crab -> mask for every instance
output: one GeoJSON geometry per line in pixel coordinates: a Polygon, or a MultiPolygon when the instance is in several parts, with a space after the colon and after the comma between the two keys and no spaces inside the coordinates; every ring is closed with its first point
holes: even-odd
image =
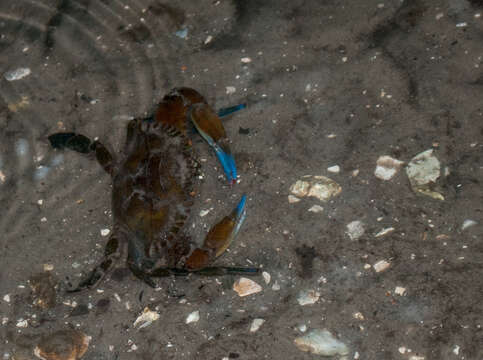
{"type": "Polygon", "coordinates": [[[191,128],[190,122],[214,150],[222,166],[229,183],[233,185],[237,176],[235,162],[230,150],[228,138],[220,118],[243,108],[244,104],[222,109],[217,114],[207,103],[203,96],[194,89],[186,88],[175,88],[163,98],[153,116],[133,119],[128,124],[123,154],[117,158],[98,140],[92,141],[84,135],[76,133],[56,133],[49,136],[51,147],[58,149],[68,149],[87,154],[92,153],[102,167],[112,178],[112,210],[114,223],[112,233],[105,247],[103,259],[76,287],[70,287],[67,291],[77,291],[94,287],[123,259],[134,275],[152,287],[157,287],[153,278],[174,275],[182,276],[191,274],[208,275],[242,274],[253,275],[258,273],[258,268],[212,266],[213,261],[225,251],[238,233],[246,215],[246,194],[242,197],[236,208],[210,229],[201,246],[195,245],[185,228],[190,208],[193,204],[194,186],[192,181],[197,172],[198,163],[195,158],[188,133],[191,128]]]}

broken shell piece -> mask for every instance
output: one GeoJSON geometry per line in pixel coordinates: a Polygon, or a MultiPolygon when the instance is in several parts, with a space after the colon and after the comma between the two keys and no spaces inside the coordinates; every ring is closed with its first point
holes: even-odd
{"type": "Polygon", "coordinates": [[[322,206],[316,205],[314,205],[307,210],[310,212],[319,213],[323,211],[324,210],[322,206]]]}
{"type": "Polygon", "coordinates": [[[87,350],[89,344],[90,338],[78,330],[68,330],[64,330],[58,331],[46,337],[42,338],[38,345],[34,348],[34,354],[39,358],[45,360],[77,360],[81,358],[87,350]]]}
{"type": "Polygon", "coordinates": [[[335,166],[328,167],[327,170],[328,172],[335,173],[339,173],[340,171],[340,166],[338,165],[333,165],[335,166]]]}
{"type": "Polygon", "coordinates": [[[317,291],[312,289],[310,290],[301,290],[298,295],[297,298],[298,303],[302,306],[306,305],[310,305],[316,303],[319,299],[321,294],[317,291]]]}
{"type": "Polygon", "coordinates": [[[237,292],[240,297],[242,297],[257,293],[262,291],[262,287],[259,284],[252,280],[247,278],[241,277],[243,278],[238,279],[233,285],[233,290],[237,292]]]}
{"type": "Polygon", "coordinates": [[[338,195],[342,190],[339,184],[331,179],[324,176],[304,176],[304,180],[299,180],[293,184],[290,188],[292,194],[298,197],[304,197],[306,196],[315,197],[322,201],[326,202],[331,198],[338,195]]]}
{"type": "Polygon", "coordinates": [[[346,228],[347,228],[346,233],[349,236],[350,240],[357,240],[363,235],[365,231],[363,222],[361,221],[353,221],[347,225],[346,228]]]}
{"type": "Polygon", "coordinates": [[[406,168],[406,172],[412,188],[414,192],[418,192],[424,195],[426,195],[439,200],[444,200],[444,196],[438,192],[432,190],[433,187],[440,175],[440,163],[433,153],[433,149],[429,149],[413,157],[406,168]]]}
{"type": "Polygon", "coordinates": [[[306,196],[308,193],[308,191],[310,186],[309,182],[300,180],[298,180],[291,186],[290,190],[295,196],[302,197],[306,196]]]}
{"type": "Polygon", "coordinates": [[[199,311],[197,310],[198,311],[194,311],[189,314],[186,319],[185,322],[187,324],[199,321],[200,315],[199,311]]]}
{"type": "Polygon", "coordinates": [[[253,320],[250,327],[250,332],[256,332],[262,326],[265,321],[266,320],[259,318],[257,318],[253,320]]]}
{"type": "Polygon", "coordinates": [[[393,158],[389,156],[385,155],[379,157],[376,163],[376,168],[374,174],[377,178],[387,181],[391,179],[397,172],[401,166],[404,162],[393,158]]]}
{"type": "Polygon", "coordinates": [[[158,320],[160,315],[155,311],[151,311],[147,306],[143,311],[141,315],[137,318],[133,324],[134,327],[137,327],[139,324],[139,329],[146,327],[152,324],[152,322],[158,320]]]}
{"type": "Polygon", "coordinates": [[[463,225],[462,223],[461,230],[463,231],[470,227],[471,227],[477,224],[477,222],[473,220],[469,219],[465,219],[467,220],[464,220],[463,225]]]}
{"type": "Polygon", "coordinates": [[[394,290],[395,294],[396,294],[400,296],[404,296],[405,292],[406,292],[406,288],[400,286],[396,286],[395,291],[394,290]]]}
{"type": "Polygon", "coordinates": [[[300,199],[293,195],[288,195],[288,202],[291,203],[295,203],[300,201],[302,199],[300,199]]]}
{"type": "Polygon", "coordinates": [[[264,271],[263,273],[262,271],[262,276],[264,280],[267,285],[269,284],[271,280],[271,276],[268,272],[264,271]]]}
{"type": "Polygon", "coordinates": [[[328,330],[324,329],[322,330],[316,329],[311,331],[306,335],[296,338],[294,342],[298,348],[302,351],[307,352],[318,355],[327,356],[341,355],[342,356],[348,355],[350,349],[344,343],[334,337],[328,330]]]}
{"type": "Polygon", "coordinates": [[[373,265],[374,270],[377,272],[381,272],[389,268],[390,264],[390,263],[385,260],[381,260],[379,261],[373,265]]]}
{"type": "Polygon", "coordinates": [[[373,236],[377,237],[381,237],[390,233],[394,231],[396,229],[392,227],[388,227],[390,228],[385,228],[381,230],[373,236]]]}

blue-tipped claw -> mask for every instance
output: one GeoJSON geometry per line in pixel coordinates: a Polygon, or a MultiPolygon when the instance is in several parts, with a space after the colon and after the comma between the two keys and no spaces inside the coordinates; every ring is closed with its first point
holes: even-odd
{"type": "Polygon", "coordinates": [[[233,230],[232,233],[233,238],[236,236],[240,229],[245,219],[246,215],[246,197],[245,193],[242,197],[235,210],[236,215],[235,216],[235,225],[233,230]]]}
{"type": "Polygon", "coordinates": [[[218,110],[218,115],[219,117],[223,117],[231,114],[235,112],[243,109],[246,108],[246,104],[244,103],[241,104],[225,108],[222,108],[218,110]]]}
{"type": "Polygon", "coordinates": [[[217,157],[222,166],[226,176],[230,184],[235,184],[237,176],[237,171],[234,159],[232,155],[226,153],[217,143],[212,143],[217,157]]]}

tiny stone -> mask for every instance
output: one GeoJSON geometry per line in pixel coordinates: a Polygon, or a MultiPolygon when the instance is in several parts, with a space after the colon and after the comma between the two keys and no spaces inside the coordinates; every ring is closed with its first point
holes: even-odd
{"type": "Polygon", "coordinates": [[[393,178],[404,162],[393,158],[389,156],[385,155],[379,157],[376,163],[376,168],[373,174],[379,179],[387,181],[393,178]]]}
{"type": "Polygon", "coordinates": [[[43,217],[39,220],[42,222],[47,222],[47,218],[45,217],[43,217]]]}
{"type": "Polygon", "coordinates": [[[3,298],[4,301],[8,303],[9,303],[11,299],[10,300],[10,295],[8,294],[6,294],[3,298]]]}
{"type": "Polygon", "coordinates": [[[305,324],[301,324],[298,326],[298,330],[303,333],[307,331],[307,326],[305,324]]]}
{"type": "Polygon", "coordinates": [[[211,208],[209,209],[204,209],[200,211],[199,215],[202,217],[206,216],[212,209],[211,208]]]}
{"type": "Polygon", "coordinates": [[[379,261],[373,265],[374,270],[377,272],[381,272],[389,268],[390,264],[390,263],[385,260],[381,260],[379,261]]]}
{"type": "Polygon", "coordinates": [[[456,345],[455,345],[452,351],[455,355],[459,355],[460,346],[456,345]]]}
{"type": "Polygon", "coordinates": [[[365,319],[362,313],[361,312],[357,312],[353,314],[353,317],[358,320],[362,320],[361,321],[365,319]]]}
{"type": "Polygon", "coordinates": [[[189,314],[186,319],[185,322],[187,324],[195,322],[198,322],[200,317],[199,311],[197,310],[198,311],[194,311],[189,314]]]}
{"type": "Polygon", "coordinates": [[[439,20],[444,17],[444,14],[443,13],[439,13],[435,16],[436,20],[439,20]]]}
{"type": "Polygon", "coordinates": [[[28,321],[23,319],[19,319],[17,322],[16,326],[21,328],[25,328],[28,327],[28,321]]]}
{"type": "Polygon", "coordinates": [[[105,236],[109,235],[110,231],[110,230],[106,228],[107,229],[101,229],[101,236],[105,237],[105,236]]]}
{"type": "Polygon", "coordinates": [[[466,27],[467,25],[467,23],[466,22],[462,22],[457,24],[456,23],[456,27],[466,27]]]}
{"type": "Polygon", "coordinates": [[[243,57],[245,58],[241,58],[241,62],[244,63],[249,63],[253,60],[249,57],[243,57]]]}
{"type": "Polygon", "coordinates": [[[42,205],[43,203],[43,199],[40,199],[37,201],[38,205],[42,205]]]}
{"type": "Polygon", "coordinates": [[[257,318],[253,320],[251,325],[250,328],[250,332],[256,332],[262,326],[265,321],[266,320],[259,318],[257,318]]]}
{"type": "Polygon", "coordinates": [[[342,342],[333,336],[329,331],[325,329],[321,330],[315,329],[310,332],[306,335],[296,338],[295,341],[296,346],[302,351],[307,352],[318,355],[327,356],[341,355],[344,356],[349,354],[349,348],[342,342]]]}
{"type": "Polygon", "coordinates": [[[398,350],[401,354],[403,354],[407,351],[406,347],[402,346],[403,347],[399,347],[398,350]]]}

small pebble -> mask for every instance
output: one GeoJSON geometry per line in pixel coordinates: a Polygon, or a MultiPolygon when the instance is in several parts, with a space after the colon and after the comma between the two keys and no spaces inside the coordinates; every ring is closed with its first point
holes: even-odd
{"type": "Polygon", "coordinates": [[[301,324],[297,327],[299,331],[303,333],[307,331],[307,326],[305,324],[301,324]]]}
{"type": "Polygon", "coordinates": [[[6,294],[3,298],[4,301],[8,303],[9,303],[11,299],[10,300],[10,295],[8,294],[6,294]]]}
{"type": "Polygon", "coordinates": [[[253,60],[249,57],[243,57],[242,59],[241,57],[241,62],[247,64],[245,63],[249,63],[253,60]]]}
{"type": "Polygon", "coordinates": [[[393,158],[389,156],[380,156],[376,163],[376,168],[373,174],[379,179],[387,181],[393,178],[404,162],[393,158]]]}
{"type": "Polygon", "coordinates": [[[273,285],[272,286],[272,290],[275,291],[279,291],[281,287],[279,283],[277,282],[279,281],[275,281],[273,285]]]}
{"type": "Polygon", "coordinates": [[[194,311],[189,314],[186,319],[185,322],[187,324],[195,322],[198,322],[200,317],[199,311],[197,310],[198,311],[194,311]]]}
{"type": "Polygon", "coordinates": [[[353,314],[353,317],[358,320],[365,320],[365,319],[362,313],[361,312],[357,312],[353,314]]]}
{"type": "Polygon", "coordinates": [[[105,236],[109,235],[110,231],[110,230],[106,228],[107,229],[101,229],[101,236],[105,237],[105,236]]]}
{"type": "Polygon", "coordinates": [[[205,45],[211,42],[213,38],[213,36],[209,35],[208,35],[204,42],[205,45]]]}
{"type": "Polygon", "coordinates": [[[255,332],[262,326],[265,321],[266,320],[259,318],[257,318],[253,320],[250,327],[250,332],[254,333],[255,332]]]}
{"type": "Polygon", "coordinates": [[[16,324],[16,327],[23,328],[29,327],[28,326],[28,321],[23,319],[19,319],[16,324]]]}

